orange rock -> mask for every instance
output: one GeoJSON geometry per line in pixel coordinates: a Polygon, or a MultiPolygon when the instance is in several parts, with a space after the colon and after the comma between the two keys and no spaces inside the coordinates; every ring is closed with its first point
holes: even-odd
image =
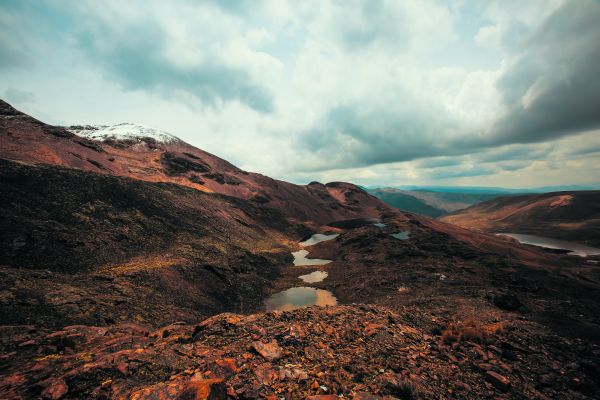
{"type": "Polygon", "coordinates": [[[252,345],[253,349],[257,351],[262,357],[269,361],[274,361],[279,360],[282,356],[282,350],[274,339],[271,342],[265,343],[258,341],[253,342],[252,345]]]}
{"type": "Polygon", "coordinates": [[[256,368],[255,373],[260,383],[264,385],[270,385],[274,382],[279,379],[279,373],[274,369],[270,363],[266,363],[261,365],[256,368]]]}
{"type": "Polygon", "coordinates": [[[63,379],[57,378],[59,379],[52,379],[48,382],[48,386],[43,390],[42,394],[42,398],[55,400],[62,398],[68,391],[68,387],[63,379]]]}
{"type": "Polygon", "coordinates": [[[221,360],[216,360],[215,363],[219,366],[223,368],[229,369],[230,371],[234,373],[237,371],[237,367],[233,358],[225,358],[221,360]]]}
{"type": "Polygon", "coordinates": [[[510,381],[508,378],[501,375],[493,371],[487,371],[486,374],[486,379],[496,387],[501,390],[503,391],[507,391],[509,389],[510,385],[510,381]]]}
{"type": "Polygon", "coordinates": [[[223,400],[227,399],[227,389],[225,383],[219,379],[213,379],[211,380],[206,380],[193,382],[189,382],[187,386],[180,392],[176,398],[176,400],[223,400]]]}

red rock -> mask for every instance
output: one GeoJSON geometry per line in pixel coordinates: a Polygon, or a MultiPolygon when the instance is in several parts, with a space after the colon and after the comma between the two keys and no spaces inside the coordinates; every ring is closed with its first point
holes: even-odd
{"type": "Polygon", "coordinates": [[[219,379],[210,379],[201,381],[189,382],[185,389],[176,397],[176,400],[223,400],[227,399],[227,389],[225,383],[219,379]]]}
{"type": "Polygon", "coordinates": [[[315,395],[311,396],[307,396],[305,400],[339,400],[339,397],[336,395],[315,395]]]}
{"type": "Polygon", "coordinates": [[[42,392],[42,398],[56,400],[62,398],[68,391],[68,387],[64,380],[58,378],[56,379],[52,379],[48,381],[48,385],[42,392]]]}
{"type": "Polygon", "coordinates": [[[509,389],[510,385],[510,380],[507,378],[493,371],[487,371],[486,374],[486,379],[494,385],[494,386],[503,391],[507,391],[509,389]]]}
{"type": "Polygon", "coordinates": [[[256,341],[252,343],[252,348],[260,354],[264,358],[269,361],[274,361],[279,360],[282,356],[282,350],[274,339],[268,343],[264,343],[260,341],[256,341]]]}
{"type": "Polygon", "coordinates": [[[260,383],[264,385],[270,385],[274,382],[279,379],[279,374],[275,370],[270,363],[266,363],[261,365],[256,368],[255,373],[260,383]]]}
{"type": "Polygon", "coordinates": [[[365,326],[364,332],[367,336],[371,336],[375,334],[382,328],[383,328],[383,325],[379,324],[376,324],[370,323],[365,326]]]}

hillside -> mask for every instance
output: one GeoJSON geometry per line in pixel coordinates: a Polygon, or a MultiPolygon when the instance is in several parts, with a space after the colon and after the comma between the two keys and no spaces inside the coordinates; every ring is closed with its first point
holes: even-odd
{"type": "Polygon", "coordinates": [[[489,232],[505,232],[531,234],[583,243],[595,246],[600,246],[600,191],[571,191],[569,192],[555,192],[542,194],[502,197],[481,203],[440,218],[444,221],[468,228],[489,232]]]}
{"type": "Polygon", "coordinates": [[[436,218],[454,211],[466,208],[474,204],[497,197],[499,193],[480,192],[482,193],[433,190],[405,190],[387,187],[385,188],[366,189],[368,193],[380,199],[387,204],[398,209],[423,215],[436,218]]]}
{"type": "Polygon", "coordinates": [[[555,254],[390,207],[351,183],[295,185],[245,171],[167,134],[127,124],[117,128],[53,127],[32,118],[3,103],[0,124],[0,397],[15,399],[41,398],[56,399],[300,399],[329,400],[340,397],[360,399],[519,398],[593,398],[599,387],[600,345],[599,259],[555,254]],[[326,293],[334,306],[265,311],[267,300],[293,289],[305,289],[301,305],[318,304],[317,293],[326,293]],[[315,233],[329,233],[328,240],[305,246],[299,243],[315,233]],[[294,263],[301,253],[324,262],[310,265],[294,263]],[[320,271],[324,279],[309,283],[300,277],[320,271]]]}
{"type": "Polygon", "coordinates": [[[40,163],[74,168],[100,174],[126,177],[149,182],[168,182],[210,193],[218,193],[248,200],[280,210],[286,217],[299,221],[323,224],[332,220],[366,216],[376,216],[386,209],[385,205],[354,185],[338,182],[325,185],[317,182],[303,186],[273,179],[260,174],[243,171],[224,160],[190,145],[167,133],[131,124],[123,124],[110,127],[93,127],[89,126],[59,127],[48,125],[18,111],[0,99],[0,157],[30,164],[40,163]]]}

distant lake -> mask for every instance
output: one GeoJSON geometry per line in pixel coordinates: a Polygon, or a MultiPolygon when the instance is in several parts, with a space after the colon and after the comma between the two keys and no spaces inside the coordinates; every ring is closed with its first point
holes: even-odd
{"type": "Polygon", "coordinates": [[[497,235],[504,235],[515,239],[522,243],[551,249],[566,250],[571,251],[567,254],[575,255],[583,257],[600,254],[600,249],[572,242],[556,239],[527,234],[509,233],[500,233],[497,235]]]}
{"type": "Polygon", "coordinates": [[[267,311],[279,310],[282,311],[288,311],[296,309],[315,305],[318,306],[333,306],[337,304],[337,300],[331,292],[324,290],[307,287],[294,287],[275,294],[268,298],[265,302],[265,307],[267,311]]]}

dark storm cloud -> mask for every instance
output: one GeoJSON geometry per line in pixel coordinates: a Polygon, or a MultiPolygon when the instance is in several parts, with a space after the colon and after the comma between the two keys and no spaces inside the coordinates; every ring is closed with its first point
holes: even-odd
{"type": "MultiPolygon", "coordinates": [[[[598,71],[600,58],[600,5],[590,0],[577,0],[568,3],[558,9],[518,45],[511,46],[513,53],[508,56],[508,67],[496,83],[496,87],[507,110],[492,123],[487,134],[461,128],[461,121],[444,109],[436,109],[429,103],[403,92],[396,93],[398,103],[393,104],[377,101],[369,104],[367,100],[333,108],[304,137],[313,152],[320,151],[326,155],[343,148],[344,154],[329,158],[330,163],[322,168],[335,167],[339,168],[405,161],[428,157],[465,155],[500,146],[544,142],[563,136],[575,134],[600,125],[600,77],[598,71]],[[448,130],[459,134],[444,135],[448,130]]],[[[515,159],[538,159],[544,157],[550,149],[537,149],[517,148],[486,156],[482,161],[488,162],[515,159]]]]}
{"type": "Polygon", "coordinates": [[[461,150],[448,146],[448,140],[441,132],[448,128],[456,126],[456,122],[446,113],[441,110],[433,117],[430,108],[405,92],[399,95],[403,100],[392,108],[355,103],[337,107],[329,111],[323,119],[316,124],[314,128],[300,135],[299,144],[314,153],[322,155],[327,164],[334,164],[338,167],[352,167],[411,160],[424,157],[462,154],[461,150]]]}
{"type": "Polygon", "coordinates": [[[253,83],[246,71],[226,66],[213,57],[199,65],[189,66],[179,65],[166,56],[168,45],[165,33],[158,28],[159,24],[151,24],[146,21],[143,25],[131,23],[126,35],[113,32],[110,26],[102,25],[93,30],[83,31],[79,36],[79,42],[81,47],[92,61],[96,62],[110,78],[114,80],[127,90],[141,90],[154,91],[164,95],[173,95],[178,93],[186,93],[199,99],[205,103],[214,105],[218,101],[237,100],[258,111],[269,113],[272,109],[272,98],[266,89],[253,83]]]}
{"type": "Polygon", "coordinates": [[[502,94],[504,103],[508,108],[508,113],[495,124],[490,144],[503,143],[528,143],[542,141],[580,132],[600,125],[600,78],[598,73],[600,62],[600,4],[590,0],[575,0],[569,2],[559,9],[524,43],[504,74],[497,82],[497,87],[502,94]]]}

